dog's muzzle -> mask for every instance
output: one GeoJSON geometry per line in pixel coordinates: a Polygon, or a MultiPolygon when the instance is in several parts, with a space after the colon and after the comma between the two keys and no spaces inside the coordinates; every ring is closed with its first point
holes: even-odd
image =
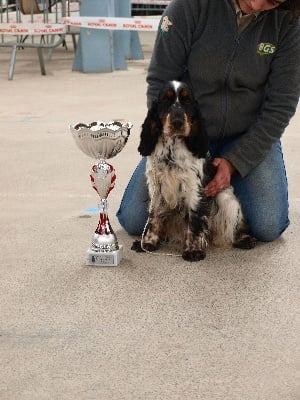
{"type": "Polygon", "coordinates": [[[170,123],[175,130],[180,130],[183,126],[185,122],[185,113],[183,109],[179,103],[175,103],[171,108],[170,115],[170,123]]]}

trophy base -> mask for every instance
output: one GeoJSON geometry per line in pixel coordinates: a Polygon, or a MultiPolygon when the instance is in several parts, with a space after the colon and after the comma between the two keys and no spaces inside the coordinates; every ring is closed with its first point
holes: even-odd
{"type": "Polygon", "coordinates": [[[123,254],[123,246],[119,244],[119,249],[111,252],[97,252],[93,251],[90,249],[87,250],[86,257],[86,265],[91,266],[117,266],[120,262],[122,258],[123,254]]]}

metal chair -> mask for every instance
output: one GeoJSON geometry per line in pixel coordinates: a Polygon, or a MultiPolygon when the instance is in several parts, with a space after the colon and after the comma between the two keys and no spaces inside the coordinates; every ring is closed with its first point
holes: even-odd
{"type": "MultiPolygon", "coordinates": [[[[39,3],[35,0],[16,0],[16,10],[13,12],[2,6],[2,0],[0,4],[0,47],[12,47],[8,79],[13,79],[17,50],[27,48],[36,48],[37,50],[41,73],[42,75],[46,75],[46,70],[43,55],[43,49],[50,50],[61,45],[65,42],[66,27],[61,25],[57,24],[59,13],[57,8],[53,13],[49,11],[53,5],[47,0],[43,0],[39,3]],[[39,14],[37,23],[35,19],[37,14],[39,14]]],[[[61,6],[60,15],[65,17],[66,4],[66,0],[61,0],[61,6]]]]}

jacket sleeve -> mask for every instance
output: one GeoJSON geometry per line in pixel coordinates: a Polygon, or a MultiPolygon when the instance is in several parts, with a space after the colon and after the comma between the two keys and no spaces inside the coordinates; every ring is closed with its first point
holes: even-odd
{"type": "Polygon", "coordinates": [[[192,44],[193,31],[197,21],[197,15],[199,11],[198,1],[192,0],[172,0],[169,5],[165,10],[160,21],[153,51],[148,71],[147,78],[148,87],[147,92],[147,100],[148,108],[150,108],[152,103],[157,97],[159,91],[163,83],[170,80],[180,80],[186,69],[187,60],[192,44]]]}
{"type": "Polygon", "coordinates": [[[264,159],[266,155],[274,143],[280,139],[291,118],[294,114],[296,110],[300,93],[300,21],[288,25],[287,31],[282,37],[277,49],[276,54],[272,62],[265,97],[259,114],[256,121],[245,134],[240,137],[235,144],[223,157],[230,161],[235,167],[241,176],[245,176],[264,159]]]}

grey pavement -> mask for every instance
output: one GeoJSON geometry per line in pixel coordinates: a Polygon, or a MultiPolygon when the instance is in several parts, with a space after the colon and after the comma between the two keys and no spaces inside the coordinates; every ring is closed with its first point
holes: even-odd
{"type": "Polygon", "coordinates": [[[300,396],[299,304],[300,182],[300,109],[293,119],[283,139],[285,158],[290,187],[290,227],[279,240],[268,244],[260,244],[252,251],[210,248],[206,260],[199,263],[188,263],[179,257],[162,255],[136,254],[130,250],[132,239],[121,228],[115,216],[124,189],[140,157],[137,150],[141,125],[146,114],[145,77],[154,38],[152,33],[140,34],[145,59],[128,62],[128,70],[102,74],[87,74],[72,71],[73,49],[55,48],[51,61],[46,62],[47,76],[41,76],[36,52],[28,49],[18,51],[14,80],[7,81],[10,54],[8,49],[1,50],[0,59],[1,103],[0,133],[1,137],[0,162],[1,195],[0,368],[0,400],[229,400],[298,400],[300,396]],[[85,254],[98,221],[98,215],[87,210],[97,206],[98,197],[89,184],[89,172],[94,161],[77,148],[68,130],[69,123],[122,119],[134,123],[130,139],[122,152],[110,161],[116,169],[117,183],[109,198],[111,223],[124,249],[124,258],[118,267],[87,267],[84,263],[85,254]]]}

